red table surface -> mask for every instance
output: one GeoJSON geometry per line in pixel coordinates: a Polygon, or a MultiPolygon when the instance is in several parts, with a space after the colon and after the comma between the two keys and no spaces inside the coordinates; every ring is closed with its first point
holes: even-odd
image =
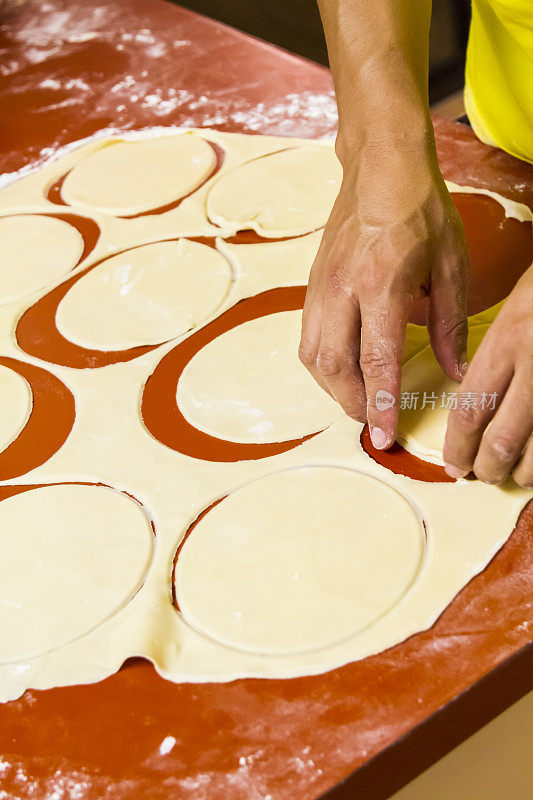
{"type": "MultiPolygon", "coordinates": [[[[147,662],[132,659],[119,673],[96,685],[27,692],[20,700],[0,706],[0,790],[1,797],[229,799],[234,800],[313,800],[331,788],[331,797],[384,798],[531,688],[530,636],[533,510],[529,506],[511,537],[489,566],[458,595],[432,628],[377,656],[318,676],[289,680],[242,680],[225,684],[175,685],[161,679],[147,662]],[[161,754],[160,745],[167,736],[176,740],[169,753],[161,754]]],[[[329,71],[161,0],[50,0],[30,2],[3,7],[0,31],[0,167],[6,173],[46,160],[60,147],[101,130],[126,130],[158,125],[212,127],[221,130],[314,138],[334,135],[337,117],[329,71]]],[[[451,181],[500,191],[533,207],[533,169],[477,141],[469,128],[436,118],[437,145],[442,171],[451,181]]]]}

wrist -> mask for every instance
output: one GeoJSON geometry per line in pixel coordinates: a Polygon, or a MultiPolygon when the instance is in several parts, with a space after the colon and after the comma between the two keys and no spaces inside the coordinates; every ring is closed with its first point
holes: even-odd
{"type": "Polygon", "coordinates": [[[364,157],[375,160],[376,164],[382,163],[383,157],[411,157],[424,158],[431,164],[436,158],[433,128],[429,114],[424,108],[410,108],[403,102],[394,114],[391,109],[385,113],[381,110],[369,110],[359,107],[355,115],[341,114],[335,148],[338,157],[343,167],[348,168],[356,164],[364,157]]]}

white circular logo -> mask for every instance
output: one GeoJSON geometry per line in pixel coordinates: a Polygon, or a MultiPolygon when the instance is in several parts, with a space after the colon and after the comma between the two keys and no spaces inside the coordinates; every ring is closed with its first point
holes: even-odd
{"type": "Polygon", "coordinates": [[[391,407],[395,404],[395,399],[393,395],[389,392],[385,390],[378,390],[376,394],[375,404],[377,409],[380,411],[384,411],[391,407]]]}

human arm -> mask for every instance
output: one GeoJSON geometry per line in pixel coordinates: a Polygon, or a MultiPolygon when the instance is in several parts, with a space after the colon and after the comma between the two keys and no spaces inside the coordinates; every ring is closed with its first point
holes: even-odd
{"type": "Polygon", "coordinates": [[[439,363],[451,378],[461,379],[466,361],[468,260],[462,226],[438,168],[427,96],[428,42],[431,2],[425,0],[318,0],[326,35],[339,110],[339,131],[335,147],[343,169],[343,181],[311,272],[304,311],[300,358],[320,385],[336,399],[350,416],[369,423],[374,445],[384,448],[393,443],[397,420],[403,346],[411,302],[425,295],[429,297],[428,329],[439,363]],[[388,408],[377,408],[376,395],[395,400],[388,408]]]}

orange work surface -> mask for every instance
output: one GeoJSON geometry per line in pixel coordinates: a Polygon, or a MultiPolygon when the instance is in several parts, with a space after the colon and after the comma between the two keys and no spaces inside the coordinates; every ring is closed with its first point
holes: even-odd
{"type": "MultiPolygon", "coordinates": [[[[242,680],[219,684],[173,684],[159,677],[149,662],[133,658],[116,674],[97,684],[28,692],[18,700],[0,706],[0,796],[10,798],[72,797],[82,800],[315,800],[320,797],[383,800],[531,688],[533,660],[528,627],[532,622],[533,504],[522,513],[510,538],[486,569],[461,591],[432,628],[380,654],[321,675],[287,680],[242,680]]],[[[44,161],[64,146],[101,130],[136,130],[156,125],[206,127],[229,131],[315,138],[335,135],[336,115],[330,74],[325,69],[160,0],[33,0],[0,12],[0,168],[7,174],[44,161]]],[[[27,378],[33,390],[34,410],[22,435],[0,455],[0,481],[11,481],[49,458],[61,445],[74,422],[74,402],[69,390],[45,369],[47,361],[91,369],[93,354],[62,341],[53,322],[60,297],[56,288],[26,310],[15,331],[21,350],[41,359],[42,368],[0,358],[27,378]]],[[[304,289],[288,286],[245,300],[168,352],[146,385],[141,408],[145,424],[156,438],[193,456],[222,461],[264,457],[299,442],[257,446],[226,443],[195,431],[180,415],[174,400],[177,379],[185,364],[204,343],[244,320],[303,305],[304,289]]],[[[505,217],[501,205],[484,195],[455,194],[454,199],[464,221],[472,261],[471,314],[504,298],[533,257],[532,225],[505,217]]],[[[435,119],[438,153],[444,176],[458,184],[490,189],[533,207],[533,168],[478,142],[468,127],[435,119]]],[[[420,461],[397,445],[386,453],[377,453],[363,433],[365,451],[390,469],[428,482],[450,480],[440,467],[420,461]]],[[[74,219],[89,251],[99,232],[74,219]]],[[[0,501],[17,490],[8,483],[0,487],[0,501]]],[[[417,306],[412,320],[422,322],[423,309],[417,306]]],[[[238,241],[251,240],[245,231],[238,241]]]]}

